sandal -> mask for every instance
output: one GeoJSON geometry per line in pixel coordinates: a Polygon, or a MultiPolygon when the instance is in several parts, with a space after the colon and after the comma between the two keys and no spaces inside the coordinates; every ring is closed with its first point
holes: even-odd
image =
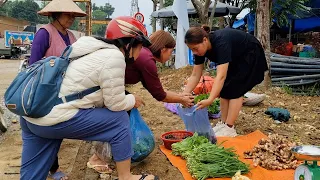
{"type": "Polygon", "coordinates": [[[61,180],[61,178],[66,177],[68,176],[61,171],[59,171],[54,173],[53,174],[49,173],[48,178],[55,180],[61,180]]]}
{"type": "MultiPolygon", "coordinates": [[[[147,174],[142,174],[142,177],[138,180],[143,180],[149,175],[147,174]]],[[[160,180],[159,177],[154,175],[154,179],[152,180],[160,180]]]]}
{"type": "MultiPolygon", "coordinates": [[[[142,177],[138,180],[143,180],[149,175],[147,174],[142,174],[142,177]]],[[[154,175],[154,179],[152,180],[160,180],[160,178],[159,177],[154,175]]],[[[112,179],[114,180],[118,180],[118,178],[114,178],[116,179],[112,179]]]]}
{"type": "Polygon", "coordinates": [[[96,171],[101,174],[112,174],[113,172],[113,170],[108,166],[110,165],[93,165],[89,162],[87,162],[87,167],[96,171]],[[97,167],[102,167],[107,168],[103,171],[100,171],[95,168],[97,167]]]}

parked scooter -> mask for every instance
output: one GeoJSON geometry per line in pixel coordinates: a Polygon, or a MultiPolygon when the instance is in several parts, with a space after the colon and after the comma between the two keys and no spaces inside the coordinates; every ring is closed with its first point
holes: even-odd
{"type": "Polygon", "coordinates": [[[24,54],[23,56],[23,60],[21,60],[18,71],[18,73],[26,69],[29,64],[29,61],[31,54],[24,54]]]}

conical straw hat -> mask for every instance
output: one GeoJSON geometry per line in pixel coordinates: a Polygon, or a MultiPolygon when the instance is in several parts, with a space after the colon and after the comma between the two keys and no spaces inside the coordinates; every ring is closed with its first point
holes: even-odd
{"type": "Polygon", "coordinates": [[[44,16],[50,16],[52,13],[57,12],[73,13],[75,17],[81,17],[86,16],[86,13],[79,8],[76,3],[75,3],[71,0],[52,0],[50,3],[37,13],[44,16]]]}

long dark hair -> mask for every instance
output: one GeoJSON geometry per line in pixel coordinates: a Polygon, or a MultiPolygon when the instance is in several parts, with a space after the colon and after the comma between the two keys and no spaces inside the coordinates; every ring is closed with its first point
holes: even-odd
{"type": "Polygon", "coordinates": [[[112,40],[104,38],[99,37],[95,37],[96,39],[104,42],[110,44],[114,45],[120,49],[121,48],[123,48],[124,52],[125,60],[125,62],[130,64],[134,62],[134,58],[133,57],[129,57],[129,54],[131,49],[136,47],[140,44],[143,44],[143,42],[137,40],[137,39],[130,37],[126,37],[112,40]]]}
{"type": "Polygon", "coordinates": [[[192,27],[186,32],[185,39],[185,43],[188,44],[199,44],[203,42],[203,38],[205,37],[208,38],[209,36],[209,34],[203,29],[199,27],[192,27]]]}

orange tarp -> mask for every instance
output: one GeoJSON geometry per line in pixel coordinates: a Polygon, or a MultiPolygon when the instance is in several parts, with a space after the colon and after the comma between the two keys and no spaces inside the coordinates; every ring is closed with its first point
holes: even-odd
{"type": "MultiPolygon", "coordinates": [[[[226,137],[218,137],[218,144],[224,141],[223,146],[227,148],[230,147],[234,147],[240,157],[240,160],[248,164],[250,164],[251,170],[246,176],[253,180],[293,180],[294,176],[294,170],[290,170],[274,171],[265,169],[259,166],[254,168],[253,164],[252,159],[244,159],[244,154],[243,156],[244,151],[251,150],[258,142],[262,138],[266,138],[268,137],[258,130],[254,132],[247,135],[239,136],[234,138],[226,137]]],[[[160,147],[161,151],[165,154],[173,166],[177,167],[182,174],[185,180],[193,180],[190,174],[187,170],[186,161],[179,157],[175,156],[171,154],[171,150],[166,149],[162,144],[160,147]]],[[[229,180],[232,178],[212,178],[209,180],[229,180]]]]}

